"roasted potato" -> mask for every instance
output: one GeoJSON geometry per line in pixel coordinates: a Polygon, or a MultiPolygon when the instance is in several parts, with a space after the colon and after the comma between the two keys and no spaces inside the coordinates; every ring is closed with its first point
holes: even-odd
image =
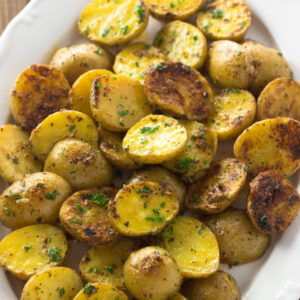
{"type": "Polygon", "coordinates": [[[22,179],[15,182],[5,190],[0,197],[0,219],[2,224],[7,227],[15,229],[29,225],[41,223],[54,223],[57,221],[60,207],[65,200],[71,193],[71,186],[61,177],[53,173],[43,172],[39,173],[29,174],[22,179]]]}
{"type": "Polygon", "coordinates": [[[269,170],[258,175],[250,184],[250,192],[247,204],[247,211],[254,226],[260,231],[268,233],[280,232],[285,231],[297,215],[300,205],[300,198],[296,189],[291,182],[275,171],[273,170],[269,170]]]}
{"type": "Polygon", "coordinates": [[[257,230],[252,223],[244,210],[241,210],[230,208],[219,214],[201,218],[204,222],[215,234],[219,245],[221,260],[222,263],[226,263],[231,265],[238,264],[242,264],[257,260],[263,255],[270,245],[270,236],[257,230]]]}
{"type": "Polygon", "coordinates": [[[256,100],[254,96],[249,92],[245,90],[235,89],[230,88],[220,93],[215,95],[213,102],[212,109],[211,113],[208,116],[206,124],[210,129],[216,131],[220,140],[226,140],[234,138],[238,136],[241,132],[252,124],[255,118],[256,114],[256,100]]]}
{"type": "Polygon", "coordinates": [[[219,266],[219,247],[215,236],[209,228],[196,219],[189,217],[182,216],[174,219],[158,237],[160,246],[167,250],[177,263],[182,274],[186,278],[191,278],[206,277],[216,272],[219,266]]]}
{"type": "Polygon", "coordinates": [[[294,119],[300,121],[300,84],[296,80],[284,78],[277,78],[269,83],[264,89],[261,93],[258,98],[258,107],[257,116],[258,120],[280,117],[289,117],[294,119]]]}
{"type": "Polygon", "coordinates": [[[207,43],[205,38],[201,31],[196,27],[188,23],[180,21],[174,21],[165,25],[156,35],[154,41],[154,45],[162,51],[169,60],[182,63],[196,69],[200,68],[206,60],[207,52],[207,43]]]}
{"type": "Polygon", "coordinates": [[[115,198],[109,202],[109,210],[108,214],[109,220],[113,227],[122,234],[128,236],[143,236],[157,233],[163,229],[176,215],[179,209],[179,203],[177,199],[177,196],[173,190],[164,188],[161,184],[149,181],[141,181],[136,183],[128,185],[124,185],[122,189],[118,193],[115,198]]]}
{"type": "Polygon", "coordinates": [[[42,170],[42,165],[34,156],[31,151],[29,143],[29,134],[16,125],[8,124],[0,127],[0,173],[4,180],[10,183],[21,179],[27,174],[38,172],[42,170]]]}
{"type": "Polygon", "coordinates": [[[63,233],[57,228],[53,226],[45,224],[41,224],[37,225],[33,225],[24,227],[9,234],[0,242],[0,265],[21,280],[28,280],[30,277],[43,269],[59,265],[63,261],[68,247],[67,240],[63,233]]]}
{"type": "Polygon", "coordinates": [[[137,162],[149,164],[159,164],[172,159],[184,150],[188,139],[186,130],[176,119],[162,115],[149,115],[138,122],[128,131],[123,140],[123,149],[137,162]]]}
{"type": "Polygon", "coordinates": [[[124,277],[126,286],[133,296],[141,300],[148,300],[149,298],[157,300],[163,300],[174,294],[179,290],[182,281],[182,277],[176,263],[166,250],[156,247],[146,247],[132,253],[127,260],[124,266],[124,277]]]}
{"type": "Polygon", "coordinates": [[[200,11],[197,17],[197,25],[208,38],[214,40],[227,40],[240,41],[245,35],[249,29],[251,24],[251,12],[245,0],[217,0],[215,1],[205,0],[205,5],[201,7],[200,11]]]}
{"type": "Polygon", "coordinates": [[[273,169],[285,176],[289,176],[298,170],[300,166],[300,123],[295,120],[287,118],[279,118],[275,119],[269,119],[255,123],[241,134],[236,141],[234,145],[234,154],[236,158],[244,162],[249,169],[249,173],[252,177],[256,175],[260,172],[265,171],[269,169],[273,169]]]}
{"type": "Polygon", "coordinates": [[[115,61],[113,68],[115,73],[125,75],[139,80],[142,84],[146,75],[150,68],[152,68],[161,63],[167,60],[162,52],[158,49],[144,43],[139,42],[127,46],[116,56],[115,61]]]}
{"type": "Polygon", "coordinates": [[[217,149],[218,140],[217,139],[217,134],[213,131],[206,128],[200,123],[196,121],[180,121],[181,124],[186,128],[188,136],[188,143],[183,151],[173,159],[164,163],[164,166],[174,172],[181,174],[183,179],[190,182],[194,182],[202,176],[209,167],[212,161],[217,149]]]}
{"type": "Polygon", "coordinates": [[[122,75],[103,75],[94,81],[91,92],[91,109],[94,119],[102,125],[106,129],[115,132],[125,132],[142,118],[152,113],[149,102],[148,102],[142,85],[138,80],[122,75]]]}
{"type": "Polygon", "coordinates": [[[240,300],[241,298],[240,292],[236,281],[230,274],[220,270],[207,278],[194,279],[186,282],[183,286],[183,291],[184,295],[188,297],[189,300],[240,300]]]}
{"type": "Polygon", "coordinates": [[[183,208],[184,204],[184,200],[186,192],[186,188],[184,184],[171,172],[159,166],[152,166],[134,172],[133,176],[129,179],[128,184],[135,183],[141,181],[152,181],[157,182],[164,186],[165,189],[171,189],[177,194],[177,198],[179,202],[180,208],[183,208]]]}
{"type": "Polygon", "coordinates": [[[244,50],[243,46],[239,44],[232,41],[224,40],[222,41],[216,41],[210,44],[206,66],[206,68],[210,77],[216,85],[227,88],[228,87],[244,89],[244,88],[248,88],[254,79],[255,73],[254,62],[251,55],[246,51],[244,50]]]}
{"type": "Polygon", "coordinates": [[[49,116],[44,120],[31,132],[30,139],[33,154],[37,156],[40,160],[44,161],[55,144],[60,141],[64,139],[69,137],[78,139],[84,141],[88,143],[92,146],[97,147],[98,145],[98,135],[97,128],[92,119],[86,115],[80,112],[70,110],[66,110],[55,113],[49,116]]]}
{"type": "Polygon", "coordinates": [[[140,248],[140,243],[139,241],[127,238],[122,238],[114,243],[109,245],[91,248],[83,258],[80,263],[79,270],[86,282],[94,282],[111,284],[118,288],[122,289],[126,289],[124,281],[124,274],[123,272],[124,264],[127,259],[132,252],[140,248]]]}
{"type": "Polygon", "coordinates": [[[68,106],[68,96],[70,85],[62,72],[55,68],[45,65],[33,65],[30,67],[23,71],[18,77],[11,93],[12,98],[11,102],[12,108],[12,113],[14,118],[19,125],[26,130],[30,131],[33,129],[43,120],[49,115],[68,106]]]}
{"type": "Polygon", "coordinates": [[[174,62],[166,62],[160,64],[146,76],[144,84],[146,94],[148,99],[154,108],[157,108],[165,113],[170,114],[176,117],[185,118],[191,120],[200,120],[206,117],[210,111],[210,105],[213,96],[213,92],[208,82],[200,73],[186,65],[174,62]]]}
{"type": "Polygon", "coordinates": [[[112,56],[108,51],[101,47],[94,44],[81,44],[68,47],[60,48],[54,55],[50,63],[50,65],[56,68],[62,72],[68,80],[70,84],[73,84],[78,77],[86,72],[96,69],[112,69],[112,56]]]}
{"type": "Polygon", "coordinates": [[[100,189],[95,188],[78,192],[69,197],[63,204],[59,214],[60,220],[65,229],[76,239],[91,246],[97,246],[111,243],[119,237],[119,234],[113,229],[108,220],[107,205],[110,200],[114,199],[117,191],[113,188],[109,187],[105,187],[100,189]]]}
{"type": "Polygon", "coordinates": [[[233,158],[227,158],[213,164],[204,178],[199,180],[192,185],[189,186],[188,192],[186,198],[186,206],[192,209],[198,210],[204,213],[218,213],[224,210],[232,204],[245,184],[247,173],[245,164],[233,158]]]}
{"type": "Polygon", "coordinates": [[[35,299],[44,300],[55,299],[72,300],[77,293],[82,289],[83,285],[81,280],[78,274],[73,270],[69,268],[63,267],[54,267],[40,272],[30,278],[30,279],[24,286],[20,300],[30,300],[35,299]]]}
{"type": "Polygon", "coordinates": [[[82,12],[78,22],[78,27],[81,34],[89,40],[111,46],[126,43],[142,33],[147,26],[149,17],[149,11],[142,0],[120,0],[116,1],[98,0],[94,0],[86,6],[82,12]]]}
{"type": "Polygon", "coordinates": [[[99,187],[112,184],[113,170],[101,152],[87,143],[76,139],[66,139],[57,143],[50,152],[44,164],[44,170],[50,172],[56,173],[66,179],[70,184],[74,190],[78,190],[95,187],[99,187]]]}

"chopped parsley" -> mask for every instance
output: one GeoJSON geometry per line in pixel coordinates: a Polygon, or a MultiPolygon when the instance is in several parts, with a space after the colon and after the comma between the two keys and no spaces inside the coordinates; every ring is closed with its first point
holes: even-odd
{"type": "Polygon", "coordinates": [[[145,185],[144,184],[142,192],[145,193],[151,193],[151,191],[149,187],[145,185]]]}
{"type": "Polygon", "coordinates": [[[241,93],[240,89],[232,88],[227,88],[226,90],[227,92],[231,92],[236,94],[240,94],[241,93]]]}
{"type": "Polygon", "coordinates": [[[59,297],[62,297],[65,293],[65,289],[63,288],[62,287],[59,291],[59,297]]]}
{"type": "Polygon", "coordinates": [[[112,266],[104,266],[104,269],[112,274],[114,273],[114,267],[112,266]]]}
{"type": "Polygon", "coordinates": [[[104,54],[102,50],[98,49],[93,52],[101,56],[104,54]]]}
{"type": "Polygon", "coordinates": [[[154,127],[147,126],[143,126],[145,127],[140,128],[140,132],[143,134],[153,133],[159,129],[160,127],[160,125],[158,125],[154,127]]]}
{"type": "Polygon", "coordinates": [[[88,36],[90,32],[90,29],[88,25],[83,32],[85,36],[88,36]]]}
{"type": "Polygon", "coordinates": [[[154,217],[146,217],[145,219],[148,221],[159,222],[163,222],[165,221],[165,217],[163,216],[156,216],[154,217]]]}
{"type": "Polygon", "coordinates": [[[86,211],[86,209],[81,206],[80,202],[78,202],[76,203],[77,213],[82,214],[84,214],[86,211]]]}
{"type": "Polygon", "coordinates": [[[90,282],[88,282],[84,287],[84,293],[87,294],[92,293],[92,292],[94,289],[94,287],[92,286],[90,282]]]}
{"type": "Polygon", "coordinates": [[[42,189],[46,188],[46,185],[42,183],[39,183],[35,186],[38,188],[42,189]]]}
{"type": "Polygon", "coordinates": [[[247,166],[246,166],[242,169],[246,172],[247,172],[249,167],[247,166]]]}
{"type": "Polygon", "coordinates": [[[90,202],[94,203],[102,207],[106,205],[109,201],[109,198],[104,194],[100,192],[95,192],[97,193],[93,194],[90,200],[90,202]]]}
{"type": "Polygon", "coordinates": [[[242,52],[243,51],[238,51],[238,52],[237,56],[241,56],[242,52]]]}
{"type": "Polygon", "coordinates": [[[194,157],[192,158],[186,158],[179,161],[175,166],[176,169],[181,170],[185,169],[187,171],[191,170],[190,169],[191,164],[195,163],[195,159],[194,157]]]}
{"type": "Polygon", "coordinates": [[[19,165],[19,160],[16,156],[12,161],[13,161],[13,163],[17,165],[18,163],[19,165]]]}
{"type": "Polygon", "coordinates": [[[79,170],[77,168],[74,169],[69,172],[70,174],[74,174],[79,170]]]}
{"type": "Polygon", "coordinates": [[[128,108],[127,110],[118,111],[117,113],[121,116],[124,116],[128,114],[129,112],[128,108]]]}
{"type": "Polygon", "coordinates": [[[223,11],[218,9],[214,9],[213,11],[212,9],[213,18],[220,19],[224,18],[223,17],[223,11]]]}
{"type": "Polygon", "coordinates": [[[198,39],[198,36],[196,35],[194,37],[193,35],[193,40],[195,43],[198,39]]]}
{"type": "Polygon", "coordinates": [[[127,25],[123,26],[120,28],[120,29],[123,34],[126,35],[128,31],[129,26],[127,25]]]}
{"type": "Polygon", "coordinates": [[[72,223],[82,224],[82,220],[78,219],[80,218],[72,217],[71,220],[72,223]]]}
{"type": "Polygon", "coordinates": [[[143,137],[140,138],[140,143],[143,144],[147,142],[149,140],[147,138],[143,137]]]}
{"type": "Polygon", "coordinates": [[[265,215],[261,217],[260,220],[261,223],[265,223],[267,219],[267,216],[265,215]]]}
{"type": "Polygon", "coordinates": [[[13,194],[5,196],[6,199],[12,199],[17,200],[22,199],[22,196],[18,194],[13,194]]]}
{"type": "Polygon", "coordinates": [[[164,37],[160,35],[158,35],[155,37],[156,43],[157,41],[157,46],[161,46],[162,42],[163,44],[164,38],[164,37]]]}
{"type": "Polygon", "coordinates": [[[170,6],[171,8],[175,8],[177,6],[172,2],[171,1],[170,6]]]}
{"type": "Polygon", "coordinates": [[[124,127],[125,126],[123,118],[120,118],[119,122],[120,126],[124,127]]]}
{"type": "Polygon", "coordinates": [[[61,258],[60,252],[61,250],[57,247],[53,248],[49,248],[47,252],[48,256],[50,256],[50,262],[58,262],[62,260],[62,256],[61,258]]]}
{"type": "Polygon", "coordinates": [[[72,125],[71,127],[70,125],[69,131],[72,132],[76,127],[76,125],[72,125]]]}
{"type": "Polygon", "coordinates": [[[145,21],[145,17],[146,17],[145,11],[141,5],[138,5],[134,11],[135,14],[137,14],[139,19],[138,18],[138,23],[143,23],[145,21]]]}
{"type": "Polygon", "coordinates": [[[164,208],[166,205],[165,201],[164,203],[163,201],[160,205],[161,208],[164,208]]]}
{"type": "Polygon", "coordinates": [[[198,230],[198,234],[201,235],[202,233],[206,228],[206,226],[202,224],[201,228],[198,230]]]}
{"type": "Polygon", "coordinates": [[[3,212],[6,216],[10,216],[12,212],[12,211],[6,206],[3,207],[3,212]]]}
{"type": "Polygon", "coordinates": [[[108,29],[104,29],[104,31],[103,31],[101,36],[104,37],[105,37],[109,34],[109,30],[108,29]]]}
{"type": "Polygon", "coordinates": [[[244,21],[242,22],[241,22],[239,27],[242,29],[246,26],[247,23],[244,21]]]}
{"type": "Polygon", "coordinates": [[[52,193],[50,193],[46,194],[45,198],[51,200],[49,199],[53,200],[56,199],[57,196],[61,194],[55,189],[52,193]]]}
{"type": "Polygon", "coordinates": [[[27,252],[33,247],[31,246],[25,246],[23,247],[25,251],[26,252],[27,252]]]}

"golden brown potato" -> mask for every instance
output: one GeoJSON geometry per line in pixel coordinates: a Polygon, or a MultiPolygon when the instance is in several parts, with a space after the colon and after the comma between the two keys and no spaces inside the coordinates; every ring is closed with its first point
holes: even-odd
{"type": "Polygon", "coordinates": [[[247,174],[245,164],[233,158],[227,158],[213,164],[204,178],[199,180],[189,187],[186,199],[186,206],[192,209],[198,210],[204,213],[218,213],[224,210],[232,204],[245,184],[247,174]]]}
{"type": "Polygon", "coordinates": [[[287,118],[278,118],[276,119],[268,119],[256,123],[247,129],[239,136],[234,145],[234,154],[236,158],[244,162],[249,169],[249,173],[251,178],[261,172],[271,169],[273,169],[285,176],[289,176],[298,170],[300,166],[300,123],[295,120],[287,118]]]}
{"type": "Polygon", "coordinates": [[[112,56],[108,51],[101,47],[94,44],[81,44],[68,47],[60,48],[54,55],[50,63],[50,65],[56,68],[62,72],[68,80],[70,84],[73,84],[76,79],[81,75],[91,70],[96,69],[112,69],[112,56]]]}
{"type": "Polygon", "coordinates": [[[116,194],[116,189],[109,187],[105,187],[100,189],[95,188],[78,192],[69,197],[63,204],[60,210],[59,216],[63,226],[74,238],[91,246],[97,246],[111,243],[119,237],[119,234],[113,229],[108,220],[107,209],[107,205],[110,200],[113,200],[116,194]]]}
{"type": "Polygon", "coordinates": [[[221,260],[222,263],[226,263],[231,265],[238,264],[242,264],[257,260],[263,255],[270,245],[270,237],[267,233],[262,233],[256,229],[250,220],[245,211],[232,208],[230,208],[220,214],[208,216],[202,219],[205,224],[213,231],[216,236],[219,245],[221,260]]]}
{"type": "Polygon", "coordinates": [[[50,172],[56,173],[66,179],[70,184],[74,190],[78,190],[95,187],[99,187],[112,184],[113,170],[101,152],[87,143],[76,139],[66,139],[57,143],[50,152],[44,164],[44,170],[50,172]]]}
{"type": "Polygon", "coordinates": [[[174,294],[179,290],[182,280],[182,278],[178,267],[176,263],[166,250],[156,247],[146,247],[132,253],[127,260],[124,267],[124,277],[126,286],[133,296],[134,296],[140,300],[148,300],[149,298],[157,300],[163,300],[174,294]]]}
{"type": "Polygon", "coordinates": [[[65,200],[72,192],[70,185],[61,177],[53,173],[45,172],[29,174],[22,179],[15,182],[5,190],[0,197],[0,219],[2,224],[7,227],[15,229],[33,224],[44,223],[50,224],[57,222],[60,207],[65,200]]]}
{"type": "Polygon", "coordinates": [[[177,62],[166,62],[160,64],[146,76],[144,84],[146,95],[153,107],[171,115],[182,118],[186,118],[190,120],[200,120],[206,117],[210,111],[210,103],[212,102],[213,92],[208,82],[200,73],[186,65],[177,62]]]}
{"type": "Polygon", "coordinates": [[[23,71],[18,77],[11,93],[12,99],[11,106],[12,104],[12,113],[14,118],[19,125],[27,131],[31,131],[33,129],[44,119],[49,115],[68,106],[68,95],[70,87],[68,82],[63,73],[56,68],[45,65],[33,65],[30,67],[23,71]]]}
{"type": "Polygon", "coordinates": [[[183,286],[183,291],[184,295],[188,297],[189,300],[240,300],[241,298],[240,292],[236,281],[230,274],[220,270],[207,278],[194,279],[186,282],[183,286]]]}
{"type": "Polygon", "coordinates": [[[259,231],[270,233],[285,231],[297,215],[300,205],[300,198],[296,189],[289,180],[285,179],[282,175],[273,170],[269,170],[258,175],[250,184],[250,193],[248,198],[247,209],[248,214],[252,222],[259,231]]]}
{"type": "Polygon", "coordinates": [[[277,78],[269,83],[264,89],[261,93],[258,98],[258,107],[257,116],[258,120],[280,117],[289,117],[294,119],[300,121],[300,84],[296,80],[285,78],[277,78]]]}
{"type": "Polygon", "coordinates": [[[213,82],[218,85],[226,88],[228,87],[245,89],[249,87],[252,82],[254,78],[255,72],[252,56],[244,49],[242,45],[228,40],[222,41],[216,41],[210,44],[208,53],[208,57],[206,67],[209,75],[213,82]]]}

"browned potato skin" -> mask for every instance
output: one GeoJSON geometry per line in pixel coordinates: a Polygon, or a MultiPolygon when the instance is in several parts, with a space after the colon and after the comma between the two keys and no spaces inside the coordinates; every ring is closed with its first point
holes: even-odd
{"type": "Polygon", "coordinates": [[[64,203],[61,208],[59,216],[64,227],[72,236],[78,240],[91,246],[97,246],[110,243],[116,240],[120,235],[113,229],[108,220],[107,213],[107,205],[101,206],[101,207],[97,204],[90,201],[93,194],[100,192],[106,196],[110,200],[114,199],[117,192],[117,190],[111,187],[104,187],[100,189],[95,188],[78,192],[69,197],[64,203]],[[75,224],[74,220],[77,220],[75,224]]]}
{"type": "Polygon", "coordinates": [[[240,292],[236,281],[230,274],[220,270],[207,278],[202,278],[190,280],[184,283],[182,289],[184,295],[190,300],[240,300],[241,298],[240,292]]]}
{"type": "Polygon", "coordinates": [[[24,129],[30,131],[36,127],[39,123],[49,115],[60,110],[68,106],[68,96],[70,85],[62,72],[55,68],[45,65],[39,65],[35,64],[22,72],[19,76],[11,93],[12,99],[12,114],[17,123],[24,129]]]}
{"type": "Polygon", "coordinates": [[[296,189],[291,182],[275,171],[273,170],[269,170],[258,175],[250,184],[250,193],[248,198],[247,209],[248,214],[252,222],[257,229],[263,232],[270,233],[285,231],[297,215],[300,205],[300,198],[296,189]]]}

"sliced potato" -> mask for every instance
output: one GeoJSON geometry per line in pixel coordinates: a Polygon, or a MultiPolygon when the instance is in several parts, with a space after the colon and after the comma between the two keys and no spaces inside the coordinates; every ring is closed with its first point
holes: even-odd
{"type": "Polygon", "coordinates": [[[278,118],[276,119],[269,119],[255,123],[241,134],[236,141],[234,145],[234,154],[236,158],[246,163],[249,168],[249,174],[252,176],[256,175],[260,172],[270,169],[273,169],[285,176],[289,176],[298,170],[300,166],[300,123],[295,120],[287,118],[278,118]]]}
{"type": "Polygon", "coordinates": [[[74,190],[78,190],[90,188],[97,186],[98,187],[112,184],[113,170],[101,152],[87,143],[76,139],[66,139],[57,143],[50,152],[44,164],[44,170],[50,172],[56,173],[66,179],[74,190]]]}
{"type": "Polygon", "coordinates": [[[186,278],[191,278],[206,277],[216,272],[219,266],[219,250],[216,238],[210,229],[202,223],[196,219],[183,216],[175,218],[159,236],[160,246],[167,250],[177,263],[182,274],[186,278]]]}
{"type": "Polygon", "coordinates": [[[268,233],[280,232],[285,231],[297,215],[300,205],[300,198],[296,189],[291,182],[275,171],[273,170],[269,170],[258,175],[250,184],[250,193],[248,198],[247,209],[248,214],[252,222],[258,230],[268,233]]]}
{"type": "Polygon", "coordinates": [[[170,61],[180,62],[196,69],[200,68],[206,60],[207,52],[207,43],[205,38],[201,31],[196,27],[188,23],[180,21],[174,21],[165,25],[155,36],[154,45],[162,51],[170,61]]]}
{"type": "Polygon", "coordinates": [[[113,229],[108,220],[107,205],[109,201],[114,199],[117,191],[113,188],[109,187],[105,187],[100,189],[95,188],[78,192],[69,197],[63,204],[59,214],[60,220],[65,229],[76,239],[91,246],[97,246],[111,243],[119,237],[118,233],[113,229]]]}
{"type": "Polygon", "coordinates": [[[158,49],[149,45],[140,42],[128,45],[116,56],[115,61],[113,68],[116,73],[128,76],[139,80],[143,83],[146,75],[150,68],[154,67],[162,62],[166,61],[164,54],[158,49]]]}
{"type": "Polygon", "coordinates": [[[147,299],[163,300],[174,294],[179,290],[182,280],[181,274],[177,265],[173,258],[163,249],[156,247],[146,247],[132,253],[129,257],[125,264],[124,269],[125,284],[128,289],[134,296],[140,300],[149,300],[147,299]]]}
{"type": "Polygon", "coordinates": [[[199,180],[189,187],[186,199],[186,206],[192,209],[199,210],[205,213],[218,213],[224,210],[232,204],[245,184],[247,174],[245,164],[233,158],[227,158],[213,164],[205,178],[199,180]]]}
{"type": "Polygon", "coordinates": [[[47,269],[38,273],[32,277],[30,279],[24,286],[20,300],[30,300],[34,299],[45,300],[53,299],[72,300],[77,293],[82,289],[83,285],[81,280],[78,274],[73,270],[69,268],[63,267],[56,267],[47,269]]]}
{"type": "Polygon", "coordinates": [[[187,143],[187,131],[176,119],[162,115],[149,115],[138,122],[128,131],[123,140],[123,147],[134,160],[141,163],[154,164],[162,163],[173,158],[183,151],[185,146],[187,143]]]}
{"type": "Polygon", "coordinates": [[[158,183],[149,181],[141,181],[133,184],[126,185],[119,191],[114,200],[109,202],[109,211],[108,215],[110,223],[112,224],[114,228],[124,235],[129,236],[140,236],[158,233],[175,217],[179,209],[179,203],[177,199],[177,196],[173,190],[166,189],[158,183]]]}
{"type": "Polygon", "coordinates": [[[44,224],[34,225],[24,227],[9,234],[0,242],[0,265],[20,279],[22,280],[26,280],[44,268],[48,268],[59,265],[63,261],[68,247],[67,240],[63,233],[57,228],[53,226],[44,224]]]}
{"type": "Polygon", "coordinates": [[[44,161],[47,157],[50,151],[55,144],[60,141],[66,138],[70,137],[85,141],[86,142],[95,147],[98,146],[98,135],[97,128],[92,119],[86,115],[80,112],[69,110],[65,110],[53,114],[49,116],[38,125],[32,132],[30,138],[30,142],[32,146],[32,151],[40,160],[44,161]]]}
{"type": "Polygon", "coordinates": [[[8,182],[14,182],[21,179],[27,174],[38,172],[42,170],[42,165],[33,155],[30,148],[29,141],[29,134],[16,125],[8,124],[0,127],[0,173],[4,180],[8,182]]]}
{"type": "Polygon", "coordinates": [[[65,200],[71,193],[71,188],[67,181],[58,175],[47,172],[42,172],[40,173],[28,174],[22,179],[15,182],[5,190],[0,197],[0,219],[2,224],[7,227],[15,229],[29,225],[41,223],[54,223],[57,221],[60,207],[65,200]]]}
{"type": "Polygon", "coordinates": [[[103,246],[91,248],[83,258],[80,263],[80,271],[85,281],[90,282],[94,282],[111,284],[118,288],[122,289],[126,289],[124,281],[124,271],[123,273],[124,264],[127,259],[132,252],[140,248],[140,244],[139,241],[127,238],[123,238],[112,244],[103,246]]]}
{"type": "Polygon", "coordinates": [[[205,217],[203,220],[215,234],[219,245],[221,260],[221,262],[233,265],[234,264],[242,264],[257,260],[263,255],[270,245],[270,236],[267,234],[259,232],[254,226],[247,215],[245,211],[232,208],[230,208],[220,214],[205,217]]]}
{"type": "Polygon", "coordinates": [[[164,164],[165,167],[177,173],[183,174],[183,179],[190,182],[193,182],[199,178],[204,175],[205,171],[209,168],[217,149],[218,140],[217,139],[217,134],[213,131],[206,128],[200,123],[196,121],[181,121],[180,123],[186,128],[188,135],[188,143],[185,148],[183,152],[182,152],[172,160],[168,161],[164,164]]]}
{"type": "Polygon", "coordinates": [[[208,38],[214,40],[227,40],[240,41],[245,35],[249,29],[251,24],[251,12],[245,0],[217,0],[215,1],[205,0],[205,5],[201,7],[200,11],[197,17],[197,25],[208,38]]]}
{"type": "Polygon", "coordinates": [[[92,85],[95,79],[103,75],[109,75],[114,73],[107,70],[101,69],[92,70],[87,72],[83,74],[75,81],[70,90],[69,94],[70,108],[73,110],[79,111],[87,115],[92,118],[92,114],[90,106],[90,98],[92,85]]]}
{"type": "Polygon", "coordinates": [[[90,282],[85,285],[85,287],[75,296],[74,300],[128,300],[128,298],[125,293],[117,289],[113,286],[112,285],[96,283],[92,283],[92,285],[90,282]]]}
{"type": "Polygon", "coordinates": [[[258,105],[257,118],[260,120],[279,117],[289,117],[294,119],[300,121],[300,84],[296,80],[284,78],[277,78],[269,83],[264,89],[261,93],[258,99],[258,105]]]}
{"type": "Polygon", "coordinates": [[[68,94],[70,87],[68,82],[63,73],[56,68],[45,65],[33,65],[30,67],[23,71],[18,77],[11,93],[12,99],[12,110],[13,116],[17,123],[23,128],[30,131],[34,128],[44,119],[49,115],[59,110],[67,107],[68,103],[68,94]]]}
{"type": "Polygon", "coordinates": [[[208,82],[200,73],[186,65],[180,63],[170,62],[166,62],[160,64],[146,76],[144,84],[147,97],[153,107],[171,115],[192,120],[200,120],[206,117],[210,111],[210,105],[213,96],[213,92],[208,82]]]}
{"type": "Polygon", "coordinates": [[[116,132],[125,132],[142,118],[152,113],[149,102],[148,102],[142,85],[139,81],[127,76],[119,75],[103,75],[96,79],[92,85],[91,100],[91,109],[94,119],[102,125],[105,129],[116,132]]]}
{"type": "Polygon", "coordinates": [[[149,11],[142,0],[120,0],[116,1],[98,0],[94,0],[86,6],[82,12],[78,22],[79,31],[83,36],[89,40],[111,46],[125,43],[131,40],[143,32],[147,26],[149,17],[149,11]]]}

